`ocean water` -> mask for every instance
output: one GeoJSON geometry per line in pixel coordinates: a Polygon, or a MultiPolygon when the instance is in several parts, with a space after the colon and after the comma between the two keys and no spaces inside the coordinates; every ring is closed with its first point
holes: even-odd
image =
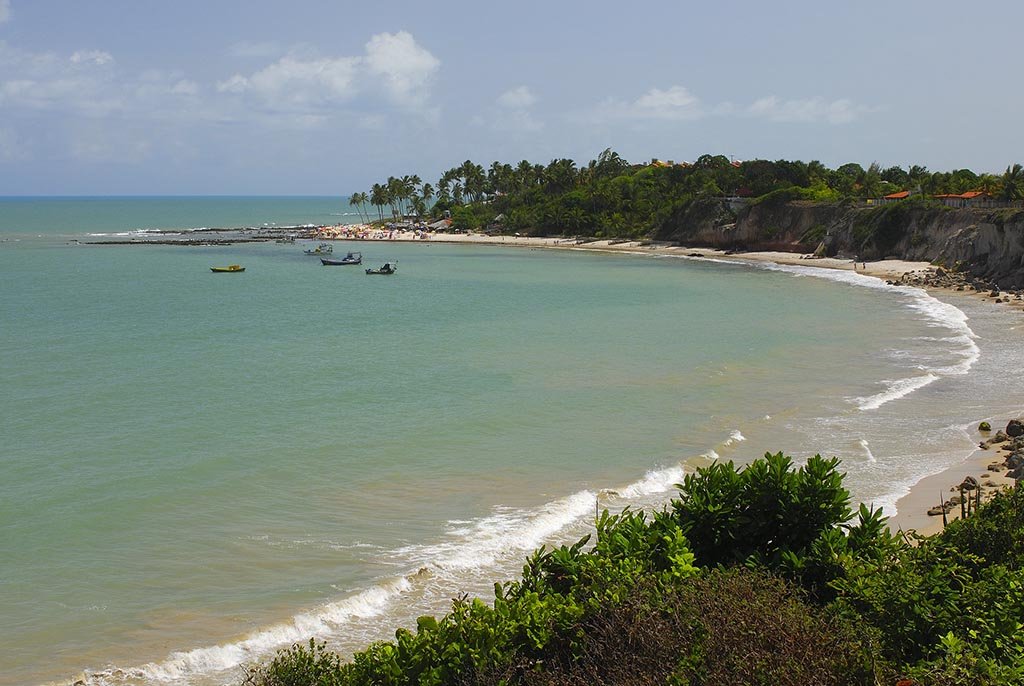
{"type": "Polygon", "coordinates": [[[661,507],[688,468],[715,457],[743,462],[780,449],[802,461],[817,452],[841,457],[854,498],[888,508],[917,480],[965,458],[975,441],[974,424],[1020,408],[1019,324],[991,305],[967,298],[936,299],[917,289],[894,288],[856,274],[634,255],[464,245],[368,243],[337,246],[361,250],[368,265],[397,260],[395,277],[369,278],[357,267],[322,267],[298,245],[254,244],[215,247],[86,245],[83,241],[149,229],[322,223],[349,210],[343,201],[328,199],[0,199],[0,605],[0,684],[65,683],[80,677],[90,684],[235,683],[246,665],[312,635],[350,653],[427,613],[440,613],[461,591],[488,596],[494,581],[512,578],[534,547],[575,540],[590,530],[596,508],[661,507]],[[245,264],[243,274],[211,274],[210,265],[245,264]]]}

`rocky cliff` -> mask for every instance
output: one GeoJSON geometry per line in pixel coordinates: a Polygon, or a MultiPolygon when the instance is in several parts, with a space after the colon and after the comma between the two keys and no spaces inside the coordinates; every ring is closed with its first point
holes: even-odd
{"type": "Polygon", "coordinates": [[[655,237],[687,245],[739,250],[778,250],[809,253],[818,250],[830,256],[845,256],[871,260],[889,257],[932,262],[963,271],[1005,289],[1024,288],[1024,209],[952,209],[924,201],[907,201],[874,207],[852,202],[826,204],[801,201],[751,204],[733,209],[721,200],[703,200],[692,203],[669,218],[655,237]]]}

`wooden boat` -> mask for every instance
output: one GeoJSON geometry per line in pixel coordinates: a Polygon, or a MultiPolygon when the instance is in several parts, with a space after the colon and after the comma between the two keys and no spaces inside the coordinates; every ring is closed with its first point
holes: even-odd
{"type": "Polygon", "coordinates": [[[397,265],[390,263],[386,263],[379,269],[366,269],[365,273],[369,275],[373,274],[390,275],[395,273],[397,269],[397,265]]]}
{"type": "Polygon", "coordinates": [[[240,265],[235,264],[227,266],[219,267],[210,267],[211,271],[215,273],[229,273],[244,272],[246,268],[240,265]]]}
{"type": "Polygon", "coordinates": [[[333,246],[325,243],[321,243],[314,249],[308,249],[304,251],[305,254],[310,255],[316,255],[333,254],[333,246]]]}
{"type": "Polygon", "coordinates": [[[343,258],[339,259],[321,258],[322,264],[326,266],[333,265],[356,265],[361,264],[362,260],[361,252],[350,252],[343,258]]]}

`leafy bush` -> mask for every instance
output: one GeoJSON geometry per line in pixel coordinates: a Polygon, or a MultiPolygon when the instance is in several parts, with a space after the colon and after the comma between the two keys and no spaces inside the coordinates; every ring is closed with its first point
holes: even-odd
{"type": "Polygon", "coordinates": [[[1001,495],[940,535],[910,545],[889,533],[882,513],[862,505],[854,516],[836,459],[812,458],[798,469],[787,455],[770,453],[744,468],[718,463],[687,476],[670,508],[652,515],[630,511],[600,516],[593,546],[588,538],[550,550],[542,548],[528,558],[519,581],[496,585],[493,604],[460,596],[444,618],[420,617],[415,630],[398,629],[394,641],[374,643],[346,664],[319,644],[297,645],[247,672],[245,686],[337,686],[375,684],[839,684],[893,683],[909,675],[921,686],[1024,684],[1024,490],[1001,495]]]}
{"type": "Polygon", "coordinates": [[[850,518],[849,493],[842,485],[842,475],[836,470],[838,459],[811,458],[804,467],[794,471],[792,459],[780,453],[767,455],[740,470],[731,462],[714,464],[686,477],[680,486],[681,496],[672,505],[675,517],[701,565],[706,566],[752,560],[778,568],[785,553],[805,554],[812,543],[827,529],[838,526],[850,518]]]}

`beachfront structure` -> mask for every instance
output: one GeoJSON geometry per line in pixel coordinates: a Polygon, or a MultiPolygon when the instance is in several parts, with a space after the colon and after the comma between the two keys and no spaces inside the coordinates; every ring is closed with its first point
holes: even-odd
{"type": "MultiPolygon", "coordinates": [[[[941,201],[944,205],[955,208],[987,208],[1007,206],[1008,203],[998,201],[985,191],[975,190],[957,194],[937,194],[931,197],[941,201]]],[[[877,204],[887,204],[904,200],[916,194],[912,191],[905,190],[889,194],[877,200],[877,204]]]]}
{"type": "Polygon", "coordinates": [[[910,191],[906,190],[889,194],[879,200],[879,204],[886,204],[906,199],[912,195],[910,191]]]}
{"type": "Polygon", "coordinates": [[[960,194],[941,194],[933,196],[948,206],[957,208],[972,207],[993,207],[997,204],[989,194],[983,191],[970,191],[960,194]]]}

